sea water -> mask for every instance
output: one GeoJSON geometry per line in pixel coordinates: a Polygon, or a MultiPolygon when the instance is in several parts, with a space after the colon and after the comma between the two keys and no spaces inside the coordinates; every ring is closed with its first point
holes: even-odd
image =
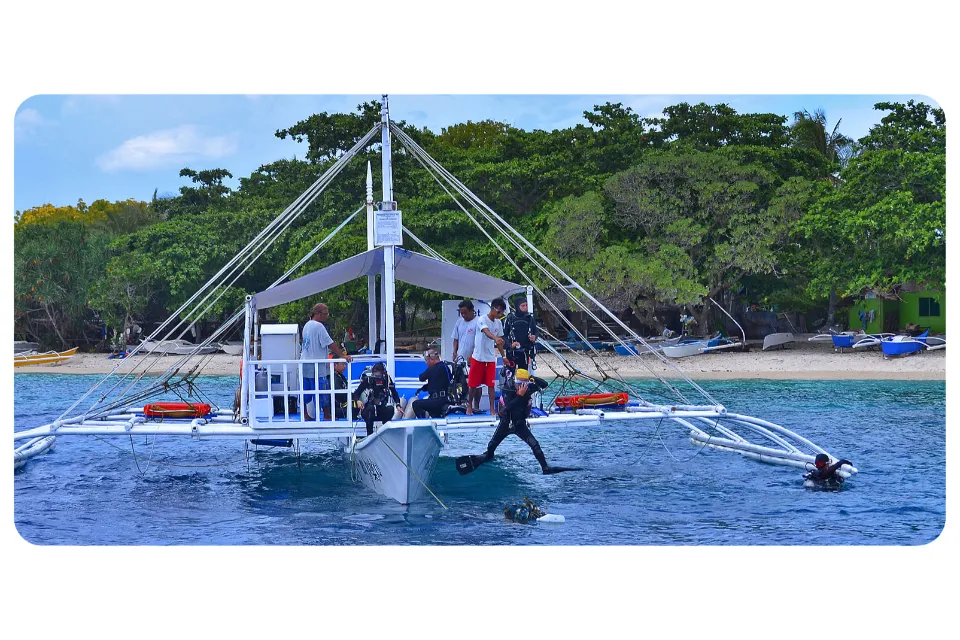
{"type": "MultiPolygon", "coordinates": [[[[805,489],[799,468],[770,465],[690,444],[686,429],[645,420],[640,427],[615,426],[535,431],[551,465],[581,466],[584,470],[544,477],[527,445],[513,436],[502,442],[494,461],[463,477],[454,470],[454,457],[483,451],[490,433],[451,434],[429,484],[436,495],[408,507],[378,496],[352,480],[350,466],[327,441],[301,441],[298,449],[249,448],[243,441],[199,441],[174,437],[59,437],[55,449],[29,461],[14,475],[14,524],[27,542],[39,545],[922,545],[937,538],[945,524],[945,383],[941,381],[786,381],[732,380],[699,383],[730,411],[773,421],[854,462],[859,472],[837,492],[805,489]],[[504,519],[504,508],[526,498],[566,520],[562,525],[518,524],[504,519]]],[[[100,376],[27,374],[15,376],[15,429],[48,424],[98,380],[100,376]]],[[[200,388],[222,407],[231,407],[236,378],[200,378],[200,388]]]]}

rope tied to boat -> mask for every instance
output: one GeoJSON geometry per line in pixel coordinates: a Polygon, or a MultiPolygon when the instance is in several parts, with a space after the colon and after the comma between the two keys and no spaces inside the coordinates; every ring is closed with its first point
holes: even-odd
{"type": "Polygon", "coordinates": [[[385,439],[381,438],[380,440],[414,477],[430,494],[440,505],[443,509],[447,510],[446,506],[416,473],[402,458],[389,444],[385,439]]]}

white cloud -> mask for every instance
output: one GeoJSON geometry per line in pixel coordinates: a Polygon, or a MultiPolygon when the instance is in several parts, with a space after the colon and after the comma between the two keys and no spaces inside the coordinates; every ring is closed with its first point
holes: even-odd
{"type": "Polygon", "coordinates": [[[106,94],[98,95],[91,94],[89,95],[72,95],[67,97],[60,108],[63,115],[71,115],[81,112],[87,105],[92,105],[98,108],[105,106],[121,106],[121,96],[106,94]]]}
{"type": "Polygon", "coordinates": [[[96,161],[98,166],[106,172],[152,170],[157,168],[174,166],[196,161],[217,159],[233,155],[238,149],[238,133],[234,132],[223,136],[203,136],[194,125],[183,125],[174,129],[163,130],[129,139],[116,148],[100,156],[96,161]]]}
{"type": "Polygon", "coordinates": [[[43,117],[37,109],[29,108],[25,108],[16,113],[14,124],[15,132],[15,140],[21,140],[37,131],[39,128],[56,124],[55,121],[49,120],[43,117]]]}

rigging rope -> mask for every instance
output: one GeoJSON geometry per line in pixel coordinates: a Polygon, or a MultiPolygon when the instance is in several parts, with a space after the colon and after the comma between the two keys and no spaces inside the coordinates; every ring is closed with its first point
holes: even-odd
{"type": "MultiPolygon", "coordinates": [[[[222,286],[218,282],[223,274],[228,272],[232,274],[236,266],[257,250],[262,244],[271,245],[296,217],[300,216],[306,208],[310,206],[329,184],[343,169],[346,165],[382,128],[382,123],[378,123],[349,150],[345,153],[312,185],[262,230],[236,255],[142,342],[130,352],[130,356],[143,352],[143,344],[156,339],[172,321],[187,309],[207,289],[211,290],[197,306],[201,306],[216,288],[222,286]]],[[[85,400],[123,365],[127,359],[118,360],[113,370],[92,387],[59,416],[58,420],[68,416],[79,404],[85,400]]],[[[170,337],[193,313],[189,311],[147,354],[151,354],[159,347],[159,342],[170,337]]],[[[136,370],[136,366],[127,374],[131,374],[136,370]]],[[[249,269],[251,262],[243,268],[249,269]]]]}
{"type": "MultiPolygon", "coordinates": [[[[533,247],[521,234],[511,227],[491,209],[434,160],[408,136],[395,126],[390,129],[395,132],[404,146],[410,145],[409,150],[441,187],[530,285],[536,290],[559,317],[566,320],[546,294],[537,287],[529,277],[466,209],[431,170],[430,165],[446,177],[451,186],[467,199],[475,201],[473,207],[509,241],[523,255],[552,281],[558,289],[566,291],[566,287],[559,282],[556,277],[535,260],[520,244],[505,232],[503,228],[509,228],[529,246],[533,247]],[[478,203],[492,213],[501,224],[499,225],[476,204],[478,203]]],[[[599,307],[630,332],[637,340],[646,345],[646,342],[626,326],[608,310],[559,268],[544,256],[545,260],[569,281],[586,295],[599,307]]],[[[660,354],[655,354],[669,367],[674,369],[694,388],[715,405],[719,405],[709,394],[660,354]]],[[[622,340],[585,305],[574,297],[568,294],[568,298],[577,304],[615,339],[624,344],[622,340]]],[[[689,403],[682,393],[653,370],[638,355],[634,354],[647,369],[663,384],[685,402],[689,403]]],[[[587,338],[576,329],[572,324],[568,324],[598,358],[600,355],[587,338]]],[[[602,376],[609,377],[599,363],[592,359],[595,367],[602,376]]],[[[614,370],[615,377],[622,379],[618,371],[614,370]]]]}

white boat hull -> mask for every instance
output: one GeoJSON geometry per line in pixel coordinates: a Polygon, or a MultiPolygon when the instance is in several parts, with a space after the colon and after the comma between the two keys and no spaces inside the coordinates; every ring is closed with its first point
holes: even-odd
{"type": "Polygon", "coordinates": [[[700,354],[705,347],[705,343],[694,343],[692,344],[681,344],[670,346],[665,346],[661,348],[661,352],[667,357],[678,358],[700,354]]]}
{"type": "Polygon", "coordinates": [[[224,353],[234,356],[238,356],[242,355],[244,346],[242,342],[236,343],[222,343],[220,347],[224,353]]]}
{"type": "Polygon", "coordinates": [[[195,353],[198,355],[204,355],[214,353],[221,347],[217,346],[206,346],[194,352],[197,346],[193,343],[183,340],[175,339],[177,340],[166,340],[158,343],[154,341],[146,341],[142,344],[140,353],[146,354],[151,353],[154,355],[187,355],[195,353]]]}
{"type": "Polygon", "coordinates": [[[344,454],[351,456],[357,475],[365,486],[377,493],[403,504],[409,504],[418,500],[428,493],[427,488],[431,476],[436,466],[443,443],[435,427],[431,425],[407,426],[400,424],[393,426],[389,423],[373,434],[355,443],[345,442],[344,454]]]}
{"type": "Polygon", "coordinates": [[[795,342],[794,334],[790,333],[775,333],[765,336],[762,349],[765,351],[774,347],[783,345],[788,343],[795,342]]]}

